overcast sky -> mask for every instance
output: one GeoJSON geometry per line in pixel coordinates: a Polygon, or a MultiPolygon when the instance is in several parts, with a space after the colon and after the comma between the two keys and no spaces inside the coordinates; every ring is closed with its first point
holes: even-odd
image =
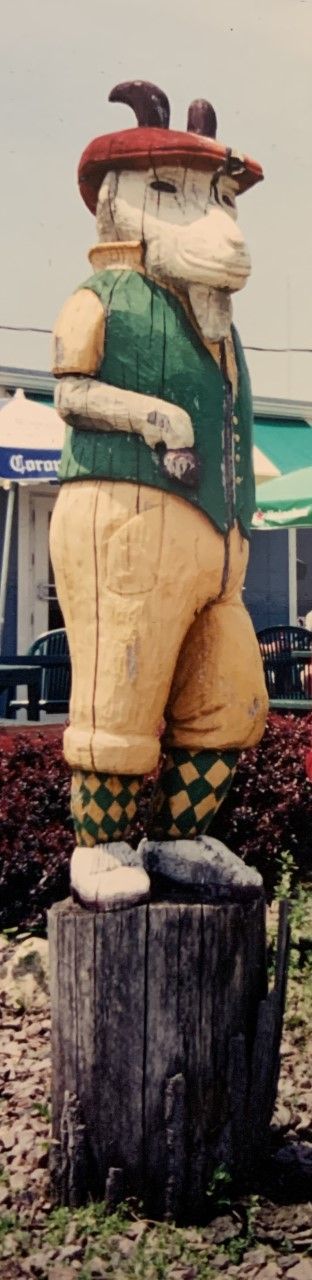
{"type": "MultiPolygon", "coordinates": [[[[77,163],[86,144],[99,133],[132,126],[135,118],[128,108],[107,103],[109,89],[121,80],[141,77],[158,83],[170,97],[172,127],[185,128],[188,103],[197,95],[209,98],[217,110],[220,140],[250,154],[264,166],[265,182],[239,199],[239,219],[251,251],[254,272],[244,292],[235,298],[235,318],[245,347],[312,347],[312,0],[188,0],[1,0],[1,38],[0,127],[1,149],[0,324],[50,328],[64,299],[89,273],[86,252],[95,239],[94,221],[81,202],[76,183],[77,163]]],[[[312,355],[247,353],[255,393],[312,400],[312,355]]],[[[49,338],[44,335],[7,333],[0,328],[0,364],[46,369],[50,361],[49,338]]]]}

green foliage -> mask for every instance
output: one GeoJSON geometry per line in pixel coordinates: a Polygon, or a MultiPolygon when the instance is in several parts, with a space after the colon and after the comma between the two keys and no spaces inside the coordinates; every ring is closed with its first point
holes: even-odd
{"type": "Polygon", "coordinates": [[[259,1211],[260,1202],[258,1194],[250,1194],[246,1208],[247,1210],[247,1224],[245,1236],[246,1242],[246,1246],[250,1247],[255,1243],[256,1237],[256,1222],[259,1211]]]}
{"type": "Polygon", "coordinates": [[[64,1242],[69,1225],[74,1219],[77,1229],[77,1236],[87,1236],[89,1241],[94,1238],[107,1239],[111,1236],[122,1234],[130,1223],[129,1205],[120,1205],[117,1212],[113,1214],[108,1214],[105,1201],[97,1202],[92,1201],[86,1206],[73,1211],[66,1207],[59,1207],[52,1210],[48,1219],[46,1231],[46,1240],[61,1246],[64,1242]]]}
{"type": "Polygon", "coordinates": [[[32,1112],[39,1116],[41,1118],[49,1122],[50,1122],[51,1118],[51,1108],[47,1102],[38,1102],[32,1102],[32,1112]]]}
{"type": "MultiPolygon", "coordinates": [[[[25,1256],[36,1250],[49,1247],[60,1248],[65,1244],[69,1228],[74,1229],[74,1239],[81,1248],[79,1267],[80,1280],[92,1280],[92,1260],[96,1257],[101,1258],[108,1278],[117,1276],[119,1280],[166,1280],[173,1274],[183,1280],[216,1280],[215,1256],[220,1253],[224,1260],[224,1274],[229,1265],[240,1266],[246,1251],[258,1243],[257,1222],[262,1203],[257,1195],[251,1195],[231,1206],[228,1202],[232,1180],[222,1164],[215,1171],[208,1189],[208,1201],[215,1204],[226,1201],[225,1238],[221,1246],[210,1237],[211,1228],[179,1228],[172,1222],[149,1222],[135,1210],[133,1201],[122,1204],[115,1214],[108,1214],[105,1202],[91,1203],[80,1209],[57,1208],[49,1212],[40,1232],[40,1242],[35,1228],[35,1239],[32,1230],[24,1229],[17,1214],[8,1211],[0,1221],[0,1237],[5,1245],[5,1237],[13,1235],[12,1244],[13,1257],[25,1256]],[[230,1221],[238,1231],[234,1238],[226,1239],[226,1225],[230,1221]]],[[[294,1245],[285,1238],[279,1245],[279,1252],[290,1253],[294,1245]]],[[[218,1221],[222,1223],[222,1211],[218,1221]]]]}
{"type": "Polygon", "coordinates": [[[59,1245],[65,1244],[64,1243],[67,1231],[72,1218],[71,1212],[69,1208],[61,1206],[51,1211],[48,1219],[45,1233],[46,1239],[49,1243],[59,1245]]]}
{"type": "Polygon", "coordinates": [[[291,928],[293,941],[297,942],[300,937],[304,937],[309,927],[310,929],[310,937],[312,932],[311,909],[311,890],[299,884],[298,884],[294,892],[291,905],[291,928]]]}
{"type": "Polygon", "coordinates": [[[3,1239],[9,1232],[13,1231],[17,1221],[16,1214],[9,1211],[7,1211],[0,1216],[0,1245],[3,1239]]]}
{"type": "MultiPolygon", "coordinates": [[[[291,852],[287,850],[282,852],[278,860],[278,871],[275,898],[276,903],[288,898],[290,909],[290,928],[291,934],[290,943],[289,978],[298,978],[298,972],[303,975],[302,998],[304,991],[304,978],[303,969],[308,974],[312,964],[312,932],[311,887],[308,883],[301,884],[298,874],[298,868],[291,852]]],[[[276,947],[276,933],[271,939],[269,954],[270,969],[274,969],[274,955],[276,947]]]]}
{"type": "Polygon", "coordinates": [[[226,1243],[225,1248],[225,1252],[231,1263],[236,1265],[240,1264],[243,1259],[245,1251],[251,1248],[255,1245],[257,1240],[256,1233],[256,1221],[259,1209],[259,1196],[251,1193],[245,1205],[246,1215],[246,1222],[245,1229],[242,1234],[226,1243]]]}
{"type": "Polygon", "coordinates": [[[220,1164],[215,1169],[210,1180],[206,1194],[209,1202],[209,1206],[212,1214],[229,1208],[231,1203],[231,1197],[230,1193],[232,1185],[232,1179],[230,1174],[224,1165],[220,1164]]]}
{"type": "Polygon", "coordinates": [[[293,856],[289,850],[281,852],[277,860],[277,879],[274,897],[276,901],[280,901],[286,898],[290,898],[294,885],[295,877],[297,869],[293,856]]]}

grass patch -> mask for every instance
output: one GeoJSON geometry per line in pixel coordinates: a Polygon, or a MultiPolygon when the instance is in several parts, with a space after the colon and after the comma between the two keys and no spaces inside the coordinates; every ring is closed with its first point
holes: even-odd
{"type": "Polygon", "coordinates": [[[0,1215],[0,1244],[5,1236],[14,1229],[17,1220],[15,1213],[8,1211],[0,1215]]]}
{"type": "Polygon", "coordinates": [[[33,1102],[32,1104],[31,1111],[44,1120],[50,1123],[51,1117],[51,1106],[46,1102],[39,1102],[33,1102]]]}

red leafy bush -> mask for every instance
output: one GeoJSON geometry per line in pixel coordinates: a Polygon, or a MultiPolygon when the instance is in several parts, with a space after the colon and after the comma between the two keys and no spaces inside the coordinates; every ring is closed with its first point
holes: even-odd
{"type": "MultiPolygon", "coordinates": [[[[74,842],[74,838],[69,808],[70,771],[63,758],[60,736],[46,736],[43,731],[33,740],[26,733],[0,739],[0,927],[37,925],[45,927],[47,909],[55,900],[65,897],[69,890],[68,864],[74,842]]],[[[210,833],[225,841],[236,853],[260,869],[270,898],[278,875],[280,854],[289,850],[301,874],[307,874],[311,868],[312,828],[312,789],[309,774],[312,754],[311,741],[312,717],[276,716],[270,714],[264,738],[259,746],[242,755],[229,795],[216,816],[210,833]]],[[[137,839],[142,836],[154,788],[147,778],[137,823],[137,839]]]]}
{"type": "Polygon", "coordinates": [[[70,772],[63,758],[60,736],[50,737],[39,734],[36,740],[23,733],[8,740],[3,734],[0,745],[0,927],[46,923],[46,911],[53,901],[67,896],[69,890],[68,861],[74,842],[69,807],[70,772]]]}
{"type": "Polygon", "coordinates": [[[312,748],[311,748],[306,751],[305,756],[305,762],[306,774],[309,780],[312,781],[312,748]]]}
{"type": "Polygon", "coordinates": [[[306,877],[312,869],[312,790],[309,769],[312,763],[312,716],[280,715],[270,713],[262,742],[255,748],[242,754],[230,792],[215,818],[211,833],[229,844],[232,850],[249,863],[255,865],[262,874],[268,896],[272,895],[280,869],[279,860],[282,853],[290,852],[300,873],[306,877]]]}

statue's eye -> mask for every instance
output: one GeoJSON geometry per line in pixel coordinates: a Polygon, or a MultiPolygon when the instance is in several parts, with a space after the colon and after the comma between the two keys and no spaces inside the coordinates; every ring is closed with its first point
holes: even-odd
{"type": "Polygon", "coordinates": [[[224,194],[222,198],[223,203],[231,208],[234,208],[234,202],[228,195],[224,194]]]}
{"type": "Polygon", "coordinates": [[[151,189],[155,190],[159,193],[165,193],[176,194],[177,188],[173,183],[161,180],[155,179],[150,184],[151,189]]]}

